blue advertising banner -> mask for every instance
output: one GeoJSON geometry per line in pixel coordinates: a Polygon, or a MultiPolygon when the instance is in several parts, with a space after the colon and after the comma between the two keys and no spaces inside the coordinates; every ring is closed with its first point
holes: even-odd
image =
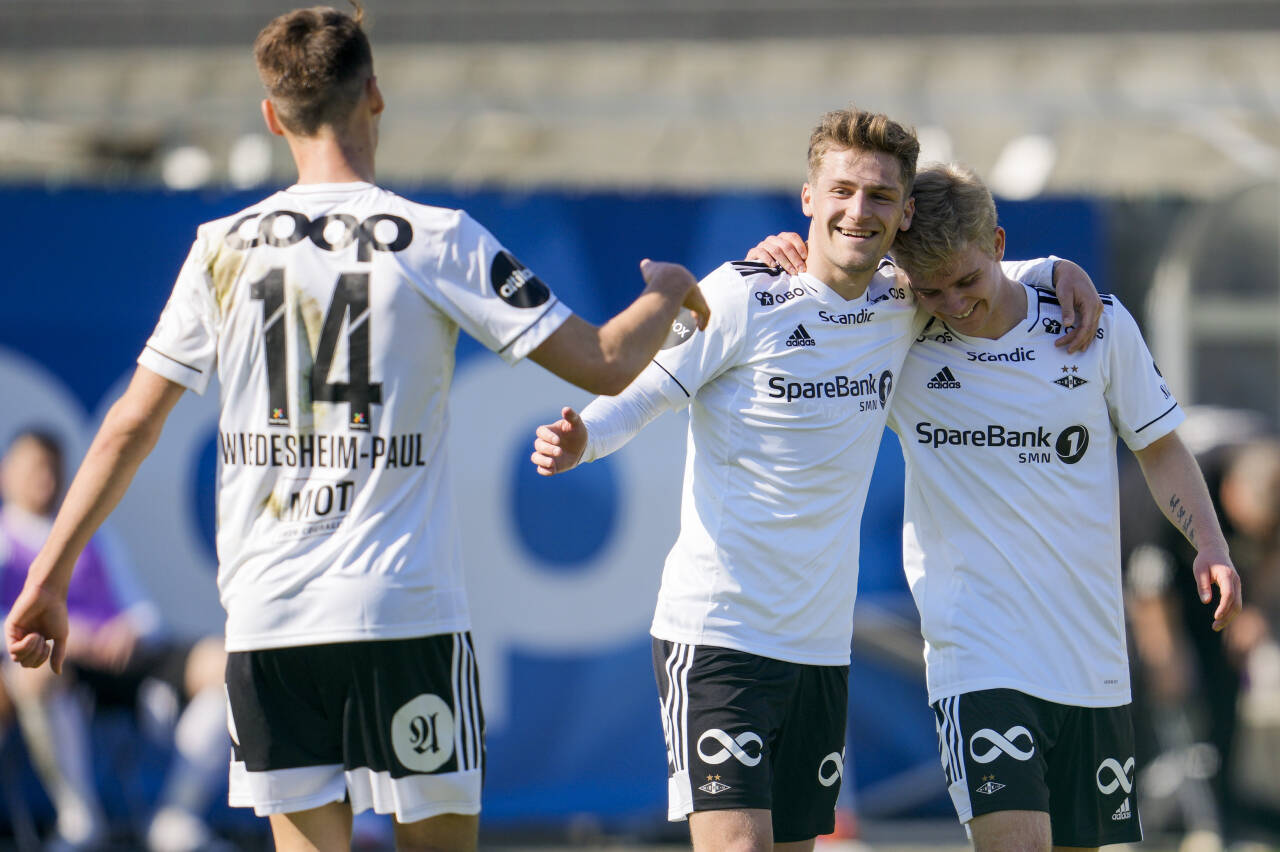
{"type": "MultiPolygon", "coordinates": [[[[566,478],[539,479],[528,462],[534,427],[557,416],[561,405],[586,403],[584,394],[529,363],[510,368],[466,337],[460,344],[452,404],[455,476],[489,733],[485,820],[491,826],[561,823],[583,813],[605,826],[660,825],[666,810],[665,762],[647,632],[663,558],[675,536],[684,445],[683,416],[662,417],[623,450],[566,478]]],[[[122,391],[200,223],[245,207],[261,194],[13,188],[0,190],[0,203],[9,213],[3,235],[6,266],[0,336],[0,442],[25,425],[42,425],[62,435],[76,464],[109,405],[122,391]]],[[[797,193],[593,194],[407,192],[414,201],[466,208],[582,316],[599,323],[627,304],[643,286],[636,266],[643,257],[681,262],[699,276],[744,253],[766,233],[806,229],[797,193]]],[[[164,436],[110,523],[176,632],[193,635],[222,631],[214,584],[213,515],[217,390],[201,398],[189,393],[175,410],[164,436]]],[[[946,811],[945,793],[914,638],[896,658],[888,642],[855,643],[846,785],[856,789],[862,808],[886,814],[946,811]]],[[[909,638],[915,613],[900,573],[901,457],[891,434],[883,444],[864,522],[859,606],[909,638]]],[[[1106,288],[1100,209],[1087,201],[1003,203],[1011,259],[1054,253],[1078,261],[1106,288]]]]}

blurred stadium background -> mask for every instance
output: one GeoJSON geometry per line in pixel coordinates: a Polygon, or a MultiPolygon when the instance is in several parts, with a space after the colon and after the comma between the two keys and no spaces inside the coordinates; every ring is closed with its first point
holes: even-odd
{"type": "MultiPolygon", "coordinates": [[[[380,181],[416,200],[466,208],[584,315],[599,321],[624,305],[639,284],[635,263],[644,256],[680,261],[701,276],[778,229],[804,230],[798,202],[808,133],[819,113],[854,101],[915,125],[927,159],[959,159],[979,170],[999,194],[1012,257],[1052,253],[1077,260],[1138,315],[1171,387],[1185,404],[1244,409],[1272,430],[1280,411],[1280,2],[1233,0],[518,0],[367,0],[378,78],[389,103],[378,161],[380,181]]],[[[250,42],[268,18],[296,4],[277,0],[5,0],[0,6],[0,204],[5,265],[0,335],[0,440],[32,422],[54,428],[79,455],[131,371],[199,222],[230,213],[294,177],[286,148],[262,130],[250,42]]],[[[657,424],[625,451],[566,480],[536,481],[526,462],[532,427],[583,395],[532,367],[510,369],[464,340],[454,392],[454,451],[470,465],[456,492],[467,522],[468,563],[490,724],[485,844],[614,845],[681,840],[684,828],[666,825],[663,757],[645,634],[662,558],[674,533],[683,439],[678,418],[657,424]]],[[[919,638],[897,556],[902,461],[891,435],[882,450],[863,531],[864,560],[855,640],[845,812],[860,819],[862,839],[878,847],[963,845],[947,801],[923,685],[919,638]]],[[[178,633],[220,630],[211,547],[216,394],[183,400],[165,437],[112,523],[178,633]]],[[[1259,677],[1242,709],[1255,754],[1241,788],[1258,809],[1257,825],[1236,841],[1277,846],[1280,830],[1280,687],[1259,677]]],[[[99,721],[98,778],[122,833],[143,823],[159,760],[121,719],[99,721]]],[[[4,826],[13,842],[49,816],[13,731],[3,745],[4,826]]],[[[221,807],[213,820],[246,848],[265,848],[265,825],[221,807]]],[[[1183,828],[1176,818],[1148,825],[1154,845],[1178,846],[1183,828]]]]}

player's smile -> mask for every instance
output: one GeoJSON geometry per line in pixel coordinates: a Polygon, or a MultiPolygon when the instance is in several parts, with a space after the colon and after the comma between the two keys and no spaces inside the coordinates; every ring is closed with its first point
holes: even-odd
{"type": "Polygon", "coordinates": [[[910,286],[920,306],[961,333],[977,337],[996,338],[1003,334],[1016,323],[1025,310],[1025,296],[1021,285],[1006,279],[1001,272],[999,261],[1003,256],[1004,234],[1002,229],[997,229],[994,256],[985,252],[978,246],[971,243],[956,251],[951,266],[937,273],[910,279],[910,286]]]}
{"type": "Polygon", "coordinates": [[[809,272],[848,298],[856,298],[863,292],[899,230],[909,223],[912,204],[902,183],[901,167],[894,157],[886,153],[846,149],[828,151],[802,192],[802,204],[805,214],[811,216],[809,272]]]}

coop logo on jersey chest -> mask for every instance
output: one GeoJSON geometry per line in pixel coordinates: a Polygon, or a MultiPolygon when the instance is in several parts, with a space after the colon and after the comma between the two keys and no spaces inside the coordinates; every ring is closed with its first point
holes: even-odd
{"type": "Polygon", "coordinates": [[[502,250],[494,256],[490,271],[491,286],[503,301],[516,308],[531,308],[544,304],[550,297],[550,290],[536,275],[508,252],[502,250]]]}
{"type": "Polygon", "coordinates": [[[453,714],[448,704],[436,694],[425,693],[417,696],[399,708],[391,719],[391,739],[396,758],[408,769],[418,772],[434,772],[453,756],[455,724],[453,714]]]}

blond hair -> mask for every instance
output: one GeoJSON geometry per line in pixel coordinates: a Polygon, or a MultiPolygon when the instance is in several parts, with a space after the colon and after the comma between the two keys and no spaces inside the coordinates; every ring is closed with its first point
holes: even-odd
{"type": "Polygon", "coordinates": [[[255,40],[254,55],[260,76],[281,123],[289,131],[304,136],[313,136],[323,125],[338,126],[344,122],[362,95],[365,83],[372,75],[372,50],[362,27],[363,9],[356,0],[350,0],[355,8],[354,16],[329,7],[298,9],[279,16],[264,27],[255,40]]]}
{"type": "Polygon", "coordinates": [[[898,233],[891,250],[894,261],[912,277],[929,277],[947,269],[968,245],[973,245],[994,258],[997,221],[996,207],[990,191],[973,171],[959,164],[930,164],[917,173],[912,195],[916,206],[910,228],[898,233]]]}
{"type": "Polygon", "coordinates": [[[882,152],[892,156],[899,162],[904,190],[909,193],[914,181],[920,145],[914,131],[882,114],[869,112],[851,106],[847,109],[835,110],[825,113],[811,134],[808,152],[808,175],[811,180],[816,175],[827,152],[834,150],[858,150],[882,152]]]}

